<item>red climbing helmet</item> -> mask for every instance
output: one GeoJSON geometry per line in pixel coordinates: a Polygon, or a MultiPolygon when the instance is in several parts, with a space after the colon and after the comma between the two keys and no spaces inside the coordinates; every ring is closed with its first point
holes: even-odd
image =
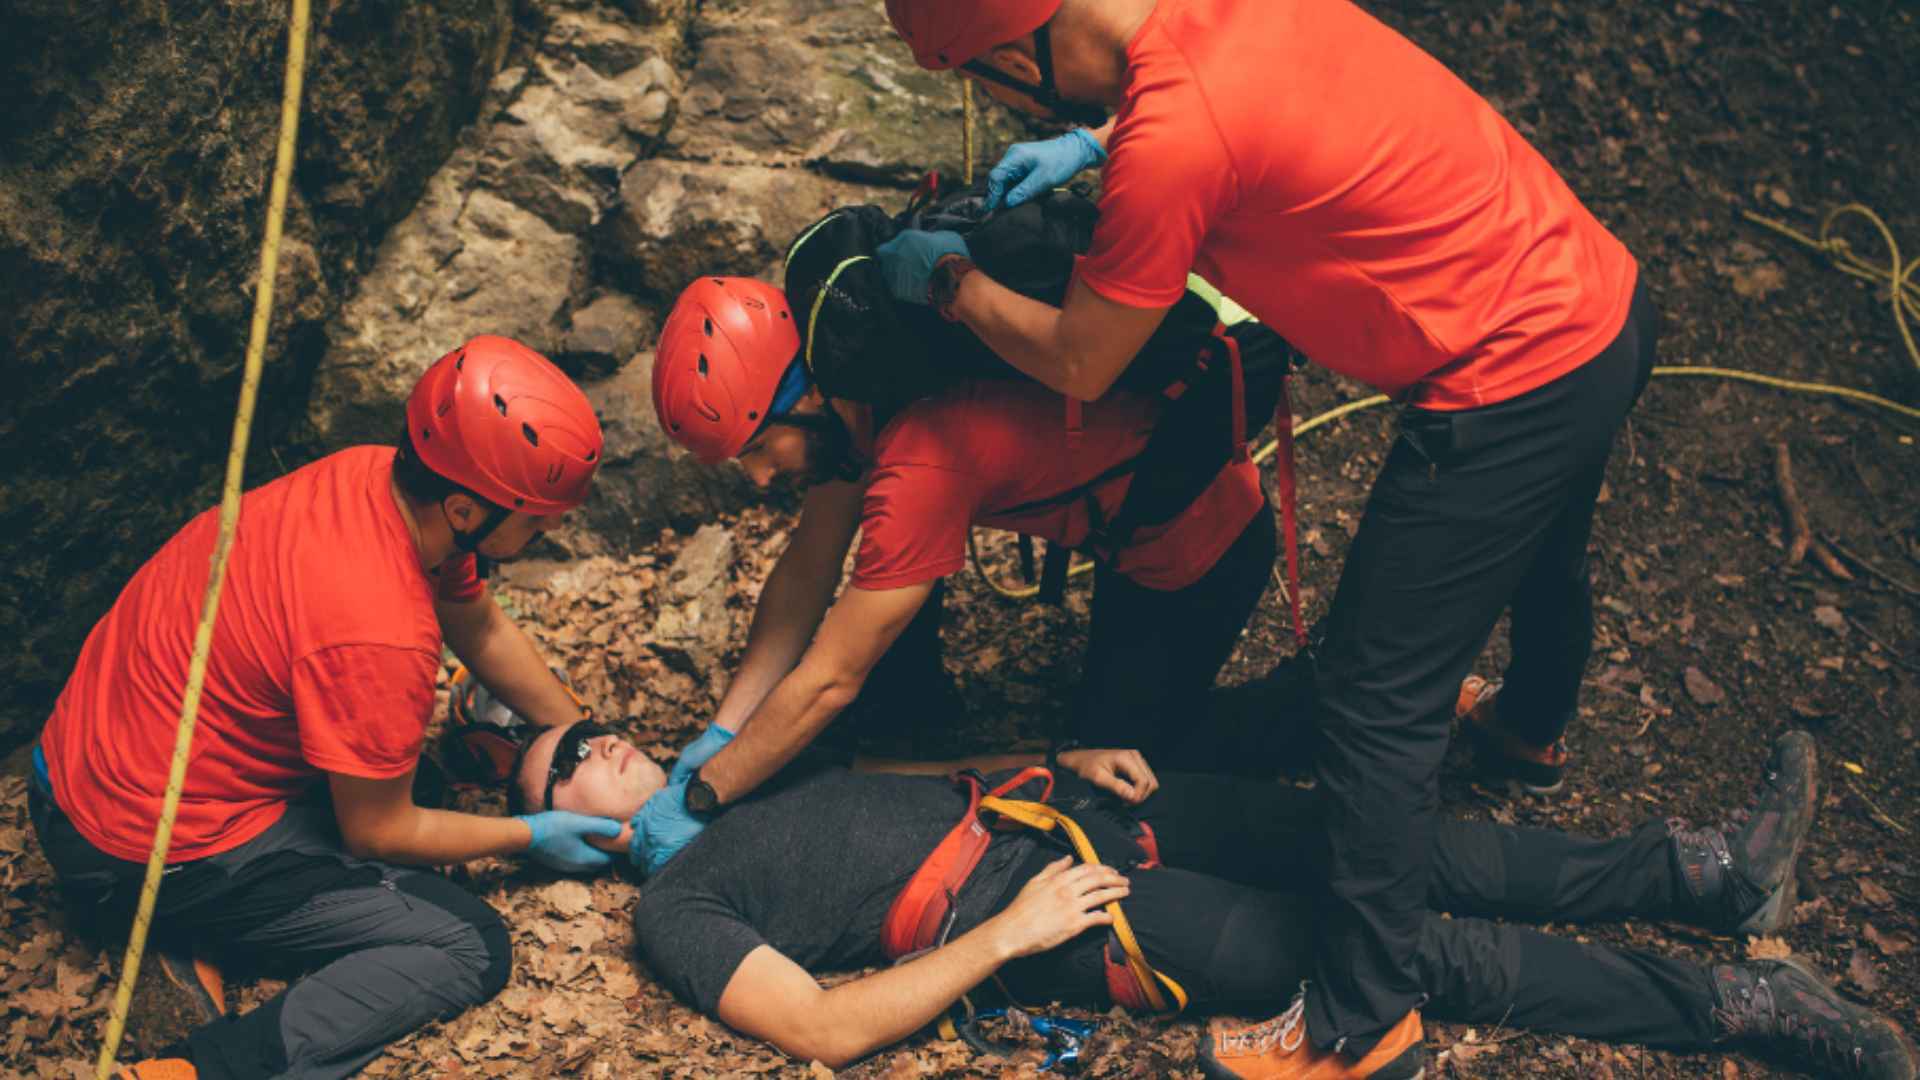
{"type": "Polygon", "coordinates": [[[785,373],[799,352],[800,335],[783,290],[763,282],[745,277],[704,277],[689,285],[679,297],[662,330],[652,375],[653,400],[662,429],[705,464],[715,464],[736,456],[764,422],[785,373]]]}
{"type": "Polygon", "coordinates": [[[418,381],[407,402],[407,423],[414,450],[422,465],[502,508],[540,515],[563,512],[583,503],[602,455],[604,436],[589,400],[564,372],[534,350],[505,336],[479,336],[438,360],[418,381]]]}
{"type": "Polygon", "coordinates": [[[977,58],[998,46],[1021,38],[1048,22],[1059,8],[1061,0],[979,0],[965,3],[954,0],[886,0],[887,14],[898,35],[911,46],[917,63],[928,70],[949,70],[977,58]]]}

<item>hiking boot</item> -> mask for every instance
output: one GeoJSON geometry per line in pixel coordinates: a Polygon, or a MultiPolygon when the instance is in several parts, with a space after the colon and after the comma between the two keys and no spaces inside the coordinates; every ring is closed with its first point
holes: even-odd
{"type": "Polygon", "coordinates": [[[1288,1010],[1272,1020],[1243,1026],[1218,1018],[1212,1020],[1198,1050],[1203,1074],[1215,1080],[1422,1080],[1426,1076],[1424,1038],[1419,1012],[1413,1010],[1388,1031],[1374,1049],[1357,1061],[1340,1052],[1316,1050],[1306,1039],[1304,984],[1288,1010]]]}
{"type": "Polygon", "coordinates": [[[1748,806],[1720,825],[1695,829],[1676,819],[1668,821],[1675,865],[1687,889],[1699,924],[1713,929],[1755,935],[1775,934],[1789,920],[1795,889],[1795,865],[1813,821],[1817,798],[1817,758],[1814,739],[1804,731],[1792,731],[1777,739],[1760,784],[1748,806]]]}
{"type": "Polygon", "coordinates": [[[154,1058],[120,1067],[113,1075],[113,1080],[198,1080],[197,1070],[191,1062],[182,1058],[154,1058]]]}
{"type": "Polygon", "coordinates": [[[220,971],[188,943],[154,937],[140,967],[129,1009],[127,1034],[130,1044],[149,1053],[183,1042],[189,1032],[225,1016],[224,984],[220,971]]]}
{"type": "Polygon", "coordinates": [[[1505,730],[1498,721],[1496,699],[1502,683],[1471,675],[1463,681],[1454,711],[1472,747],[1476,770],[1485,782],[1517,794],[1552,795],[1562,790],[1570,755],[1563,738],[1543,747],[1526,741],[1505,730]]]}
{"type": "Polygon", "coordinates": [[[1823,1077],[1848,1077],[1875,1080],[1913,1080],[1920,1075],[1920,1054],[1898,1026],[1887,1018],[1839,997],[1828,983],[1796,958],[1719,966],[1712,969],[1715,1001],[1713,1013],[1717,1035],[1765,1055],[1777,1057],[1823,1077]]]}

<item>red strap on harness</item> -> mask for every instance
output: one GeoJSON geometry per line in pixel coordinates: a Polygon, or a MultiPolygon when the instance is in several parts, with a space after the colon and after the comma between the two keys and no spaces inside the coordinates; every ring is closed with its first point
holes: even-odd
{"type": "MultiPolygon", "coordinates": [[[[896,959],[938,944],[958,892],[986,852],[992,837],[979,815],[983,784],[975,774],[960,773],[953,780],[968,792],[968,807],[958,824],[944,837],[896,897],[883,920],[880,941],[887,958],[896,959]]],[[[1053,773],[1043,766],[1029,766],[986,794],[1000,798],[1038,779],[1045,783],[1037,801],[1045,802],[1052,794],[1053,773]]]]}
{"type": "Polygon", "coordinates": [[[1283,375],[1275,413],[1276,465],[1287,574],[1287,589],[1297,648],[1304,650],[1308,643],[1308,636],[1302,619],[1297,534],[1294,438],[1288,378],[1283,375]]]}
{"type": "Polygon", "coordinates": [[[1240,350],[1238,341],[1228,334],[1224,322],[1218,322],[1211,333],[1223,343],[1227,354],[1230,376],[1231,399],[1232,463],[1246,462],[1249,456],[1246,424],[1245,379],[1240,350]]]}

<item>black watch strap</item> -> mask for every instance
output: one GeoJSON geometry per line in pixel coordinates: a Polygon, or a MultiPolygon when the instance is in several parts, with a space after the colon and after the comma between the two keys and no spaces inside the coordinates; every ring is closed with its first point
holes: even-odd
{"type": "Polygon", "coordinates": [[[1068,740],[1053,744],[1048,750],[1045,760],[1046,767],[1052,772],[1058,773],[1061,767],[1058,759],[1061,754],[1081,748],[1080,740],[1068,740]]]}
{"type": "Polygon", "coordinates": [[[697,769],[688,783],[684,798],[684,806],[690,814],[704,819],[714,816],[722,809],[714,788],[702,778],[697,769]]]}

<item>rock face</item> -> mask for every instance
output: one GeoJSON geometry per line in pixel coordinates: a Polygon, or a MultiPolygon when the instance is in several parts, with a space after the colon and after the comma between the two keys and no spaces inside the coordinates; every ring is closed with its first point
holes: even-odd
{"type": "MultiPolygon", "coordinates": [[[[959,173],[963,146],[959,81],[919,71],[886,25],[882,0],[334,0],[316,10],[294,188],[249,485],[341,446],[395,437],[405,394],[424,366],[475,333],[510,334],[547,353],[581,380],[601,409],[610,442],[605,468],[569,551],[620,554],[668,521],[685,528],[748,496],[735,470],[701,468],[668,446],[651,414],[648,351],[667,306],[691,277],[716,271],[778,279],[780,255],[796,231],[834,206],[863,200],[899,205],[926,168],[959,173]]],[[[0,75],[10,119],[0,134],[0,313],[10,334],[8,399],[0,408],[1,632],[14,646],[0,662],[0,747],[31,733],[44,717],[86,632],[141,560],[192,514],[214,503],[242,358],[281,88],[286,9],[275,5],[106,4],[21,0],[9,6],[0,75]]],[[[1004,110],[982,107],[978,154],[983,170],[1009,140],[1027,135],[1004,110]]]]}
{"type": "Polygon", "coordinates": [[[668,573],[651,639],[654,650],[665,660],[713,686],[725,682],[717,677],[719,663],[732,631],[731,618],[725,607],[729,572],[735,552],[732,536],[721,526],[712,523],[699,529],[681,550],[668,573]]]}
{"type": "MultiPolygon", "coordinates": [[[[0,322],[5,327],[7,392],[0,408],[0,638],[0,747],[32,735],[44,718],[86,633],[140,561],[194,513],[216,501],[247,334],[267,190],[278,130],[288,6],[281,4],[120,4],[85,0],[14,0],[0,36],[0,99],[7,103],[0,148],[0,322]]],[[[307,383],[324,349],[327,323],[366,266],[376,241],[415,204],[478,107],[512,37],[509,0],[334,0],[315,7],[299,149],[249,481],[258,484],[282,471],[273,452],[304,408],[307,383]]]]}

